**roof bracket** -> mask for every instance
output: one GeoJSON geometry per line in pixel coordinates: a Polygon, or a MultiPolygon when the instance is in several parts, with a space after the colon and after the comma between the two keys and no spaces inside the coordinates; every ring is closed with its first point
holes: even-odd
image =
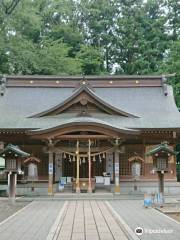
{"type": "Polygon", "coordinates": [[[0,79],[0,95],[3,96],[4,96],[4,95],[6,88],[6,79],[3,75],[0,79]]]}

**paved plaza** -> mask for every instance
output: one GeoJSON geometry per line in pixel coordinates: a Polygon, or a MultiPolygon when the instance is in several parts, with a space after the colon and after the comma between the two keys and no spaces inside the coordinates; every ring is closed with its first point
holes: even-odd
{"type": "Polygon", "coordinates": [[[179,240],[180,238],[180,223],[177,222],[156,210],[152,208],[144,208],[143,205],[143,201],[137,200],[123,200],[119,201],[109,201],[110,204],[114,209],[123,219],[133,231],[138,227],[142,228],[144,232],[143,233],[139,238],[143,240],[179,240]],[[162,230],[162,232],[160,233],[150,233],[154,230],[162,230]],[[166,232],[169,231],[169,233],[166,232]]]}
{"type": "Polygon", "coordinates": [[[166,240],[179,240],[180,232],[180,224],[169,218],[158,211],[150,208],[146,210],[143,206],[143,200],[116,200],[112,201],[92,200],[84,200],[62,201],[58,200],[48,201],[34,201],[22,209],[13,216],[0,223],[0,240],[46,240],[125,240],[131,239],[136,240],[140,239],[147,240],[166,240]],[[170,230],[171,233],[154,233],[146,232],[147,229],[154,230],[161,229],[170,230]],[[134,233],[135,227],[141,227],[144,231],[143,235],[138,236],[134,233]]]}
{"type": "Polygon", "coordinates": [[[7,221],[2,224],[0,222],[0,240],[37,240],[35,239],[41,240],[45,240],[49,232],[51,227],[55,220],[59,212],[63,205],[63,202],[59,201],[60,202],[54,201],[47,201],[40,202],[34,201],[28,205],[24,209],[20,210],[18,214],[11,218],[7,221]]]}

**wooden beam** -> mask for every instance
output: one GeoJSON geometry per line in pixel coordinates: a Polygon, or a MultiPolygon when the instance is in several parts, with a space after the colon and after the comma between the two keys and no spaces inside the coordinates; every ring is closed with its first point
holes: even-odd
{"type": "MultiPolygon", "coordinates": [[[[70,152],[75,153],[76,149],[76,147],[66,147],[60,146],[58,147],[54,147],[53,150],[54,152],[58,152],[60,150],[63,152],[70,152]]],[[[110,146],[102,147],[92,147],[91,145],[91,153],[101,152],[105,152],[109,150],[109,149],[113,147],[110,146]]],[[[79,151],[82,152],[88,152],[88,147],[79,147],[79,151]]]]}
{"type": "Polygon", "coordinates": [[[109,139],[110,137],[106,135],[62,135],[57,138],[59,139],[67,140],[78,139],[83,139],[81,140],[86,139],[90,139],[88,138],[93,139],[109,139]]]}

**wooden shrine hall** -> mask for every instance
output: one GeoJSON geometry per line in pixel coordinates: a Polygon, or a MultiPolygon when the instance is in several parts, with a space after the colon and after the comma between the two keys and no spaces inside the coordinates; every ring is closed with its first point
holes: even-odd
{"type": "MultiPolygon", "coordinates": [[[[180,126],[180,114],[175,104],[172,87],[167,84],[167,76],[121,76],[86,76],[82,77],[70,76],[1,76],[0,84],[0,152],[10,143],[30,155],[27,160],[23,158],[19,163],[17,174],[17,193],[22,194],[36,190],[40,194],[52,194],[59,191],[64,191],[67,185],[71,187],[73,192],[94,192],[100,187],[116,193],[137,191],[156,191],[157,174],[154,170],[153,157],[145,154],[160,143],[167,142],[173,151],[179,138],[180,126]]],[[[174,155],[169,157],[165,178],[165,191],[177,191],[176,172],[176,160],[174,155]]],[[[1,183],[7,183],[7,171],[1,173],[0,178],[1,183]]]]}

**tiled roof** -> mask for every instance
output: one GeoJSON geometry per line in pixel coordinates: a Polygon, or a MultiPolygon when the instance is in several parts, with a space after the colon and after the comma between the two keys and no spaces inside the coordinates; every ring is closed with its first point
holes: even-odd
{"type": "Polygon", "coordinates": [[[168,153],[172,155],[176,155],[178,153],[174,151],[166,144],[168,143],[162,143],[156,146],[146,153],[147,156],[155,155],[155,154],[160,152],[164,152],[168,153]]]}
{"type": "Polygon", "coordinates": [[[75,89],[71,87],[22,87],[14,86],[8,87],[7,85],[4,95],[0,97],[0,129],[44,129],[51,128],[72,122],[95,122],[97,121],[102,122],[107,125],[122,129],[154,129],[158,128],[167,129],[180,128],[180,114],[175,104],[172,87],[168,85],[167,92],[168,92],[167,97],[164,93],[162,86],[132,87],[101,87],[93,88],[95,95],[109,105],[119,110],[140,117],[136,118],[132,116],[126,117],[116,115],[112,115],[100,113],[93,113],[91,118],[83,117],[76,117],[77,114],[69,113],[64,113],[54,116],[48,116],[37,118],[28,118],[31,116],[48,110],[60,104],[73,95],[75,89]]]}
{"type": "Polygon", "coordinates": [[[9,144],[4,148],[5,149],[0,152],[0,156],[4,156],[6,153],[10,154],[8,153],[12,152],[18,156],[21,157],[26,157],[30,156],[30,154],[23,151],[17,146],[15,145],[9,144]]]}

